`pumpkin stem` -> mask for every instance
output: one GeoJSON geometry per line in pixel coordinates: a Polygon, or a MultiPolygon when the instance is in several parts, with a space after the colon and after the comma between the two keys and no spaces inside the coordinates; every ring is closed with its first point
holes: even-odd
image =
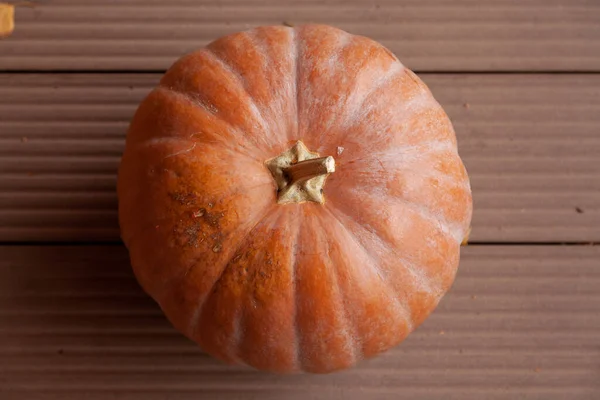
{"type": "Polygon", "coordinates": [[[292,184],[301,182],[322,175],[326,175],[335,171],[335,162],[332,156],[323,157],[301,161],[288,167],[283,169],[283,173],[289,180],[292,184]]]}
{"type": "Polygon", "coordinates": [[[302,142],[298,141],[293,147],[276,157],[266,161],[266,166],[270,171],[278,187],[278,197],[277,201],[279,204],[298,203],[309,201],[320,203],[324,203],[323,188],[326,179],[329,174],[335,171],[335,160],[332,156],[322,157],[315,153],[310,152],[302,142]]]}

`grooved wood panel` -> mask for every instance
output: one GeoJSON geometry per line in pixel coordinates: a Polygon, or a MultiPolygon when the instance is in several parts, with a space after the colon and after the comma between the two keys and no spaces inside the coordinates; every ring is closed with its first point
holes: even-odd
{"type": "MultiPolygon", "coordinates": [[[[470,173],[474,195],[473,241],[529,241],[536,242],[571,241],[600,241],[600,75],[483,75],[421,74],[452,118],[458,135],[460,152],[470,173]]],[[[69,241],[118,240],[115,186],[117,169],[127,127],[138,103],[159,79],[158,74],[41,74],[7,74],[0,77],[0,241],[69,241]]]]}
{"type": "Polygon", "coordinates": [[[223,365],[211,359],[171,328],[157,306],[139,288],[130,271],[125,248],[118,246],[88,247],[9,247],[0,247],[0,395],[4,399],[224,399],[422,399],[487,399],[591,400],[600,398],[600,246],[472,246],[464,249],[459,273],[454,286],[431,317],[401,345],[383,356],[363,363],[355,369],[326,376],[276,376],[223,365]]]}
{"type": "Polygon", "coordinates": [[[16,13],[16,30],[12,37],[0,42],[0,70],[164,70],[179,56],[223,35],[261,25],[316,23],[328,24],[378,40],[395,52],[406,65],[417,71],[495,71],[500,70],[523,71],[600,71],[600,2],[593,0],[388,0],[304,0],[198,0],[106,0],[99,2],[80,0],[47,0],[28,2],[29,6],[18,7],[16,13]]]}

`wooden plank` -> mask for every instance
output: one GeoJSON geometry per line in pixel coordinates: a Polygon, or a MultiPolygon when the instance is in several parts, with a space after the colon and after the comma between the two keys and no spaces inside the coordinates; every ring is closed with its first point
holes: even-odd
{"type": "MultiPolygon", "coordinates": [[[[449,75],[423,74],[424,79],[453,119],[459,140],[459,148],[471,176],[475,206],[472,240],[476,242],[529,242],[600,241],[600,112],[600,75],[449,75]]],[[[117,168],[128,123],[138,103],[160,77],[155,74],[108,74],[104,75],[72,74],[9,74],[0,76],[0,230],[0,241],[69,241],[118,240],[115,187],[117,168]]]]}
{"type": "Polygon", "coordinates": [[[594,0],[407,0],[403,1],[381,0],[374,2],[363,0],[244,0],[201,1],[187,0],[107,0],[100,3],[83,0],[48,0],[32,3],[30,7],[18,7],[16,13],[16,29],[12,37],[0,43],[0,70],[164,70],[181,55],[223,35],[261,25],[316,23],[330,24],[354,33],[372,37],[390,48],[409,67],[418,71],[600,71],[600,3],[594,0]]]}
{"type": "Polygon", "coordinates": [[[119,246],[65,247],[3,246],[0,250],[0,396],[4,399],[161,399],[222,399],[437,399],[560,399],[579,400],[600,398],[600,295],[597,290],[600,279],[600,246],[474,246],[465,248],[457,280],[434,314],[401,345],[379,358],[361,363],[356,369],[325,376],[275,376],[223,365],[207,357],[193,344],[171,328],[156,305],[139,288],[130,271],[125,249],[119,246]]]}

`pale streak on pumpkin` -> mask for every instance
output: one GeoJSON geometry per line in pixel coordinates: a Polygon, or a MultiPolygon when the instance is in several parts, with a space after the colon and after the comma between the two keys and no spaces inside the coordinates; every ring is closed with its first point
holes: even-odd
{"type": "Polygon", "coordinates": [[[451,253],[439,253],[439,247],[448,248],[457,245],[453,238],[443,232],[437,222],[423,218],[418,209],[408,206],[406,202],[383,199],[376,194],[346,190],[329,194],[334,207],[349,216],[355,216],[354,219],[383,242],[387,248],[393,249],[397,259],[403,267],[416,276],[425,285],[427,290],[433,293],[439,293],[446,290],[448,286],[444,284],[448,274],[453,274],[455,260],[451,253]],[[376,205],[383,200],[387,200],[385,209],[376,205]],[[420,241],[411,240],[413,236],[420,237],[420,241]],[[357,210],[357,205],[361,205],[361,210],[357,210]],[[438,278],[443,281],[437,282],[438,278]]]}
{"type": "Polygon", "coordinates": [[[277,153],[279,149],[276,145],[285,142],[290,130],[294,131],[295,118],[286,118],[282,116],[289,115],[295,117],[294,104],[289,101],[294,92],[292,84],[295,73],[295,62],[288,57],[287,49],[291,47],[292,38],[287,30],[266,27],[244,32],[237,33],[209,44],[208,48],[224,65],[224,69],[237,76],[239,85],[246,91],[254,118],[263,122],[263,130],[258,137],[265,142],[260,145],[271,154],[277,153]],[[238,57],[240,53],[244,54],[243,58],[238,57]]]}
{"type": "Polygon", "coordinates": [[[139,106],[130,127],[130,131],[136,131],[136,135],[127,135],[126,142],[126,148],[132,148],[141,144],[164,138],[199,141],[203,144],[212,145],[217,144],[258,162],[259,160],[254,149],[244,136],[242,132],[214,114],[214,110],[186,93],[182,93],[163,86],[159,86],[149,94],[139,106]],[[137,116],[143,115],[144,119],[137,116]],[[173,115],[179,116],[173,119],[173,115]]]}
{"type": "MultiPolygon", "coordinates": [[[[375,158],[357,161],[348,168],[340,170],[334,180],[332,175],[329,184],[329,199],[348,215],[361,215],[360,223],[367,226],[403,254],[416,254],[439,255],[431,259],[414,259],[403,257],[409,263],[429,272],[427,280],[437,276],[443,279],[438,283],[445,292],[454,276],[454,269],[457,262],[458,250],[455,245],[461,242],[468,228],[463,222],[470,214],[470,192],[460,191],[463,196],[451,199],[447,203],[461,205],[446,209],[444,200],[438,201],[437,196],[453,192],[426,185],[418,185],[421,175],[428,175],[428,170],[432,169],[430,165],[425,164],[421,170],[403,169],[415,160],[406,160],[402,153],[390,152],[389,157],[375,158]],[[407,235],[414,235],[423,238],[424,242],[420,243],[412,240],[407,235]],[[384,210],[376,205],[382,201],[389,205],[384,210]],[[413,250],[406,247],[409,243],[419,246],[413,250]],[[419,190],[428,190],[426,197],[419,194],[419,190]],[[448,253],[452,248],[456,248],[456,253],[448,253]],[[418,220],[420,228],[413,224],[418,220]],[[439,269],[441,265],[446,265],[446,268],[439,269]],[[439,253],[440,249],[446,249],[443,253],[439,253]],[[426,251],[417,251],[422,247],[426,251]]],[[[427,158],[414,155],[421,161],[427,158]]]]}
{"type": "MultiPolygon", "coordinates": [[[[246,80],[244,76],[231,65],[232,61],[224,58],[215,51],[212,50],[212,47],[216,47],[214,43],[207,48],[203,51],[214,59],[218,63],[219,63],[222,70],[229,74],[237,86],[245,92],[245,93],[240,96],[248,99],[249,114],[253,115],[254,118],[257,123],[256,129],[262,133],[262,135],[256,135],[258,140],[257,143],[258,147],[265,149],[267,151],[271,151],[269,139],[277,139],[268,137],[268,133],[273,131],[273,127],[269,125],[263,116],[261,110],[258,106],[254,98],[248,91],[246,80]]],[[[235,43],[235,41],[227,41],[227,43],[235,43]]],[[[251,46],[248,50],[252,48],[251,46]]]]}
{"type": "Polygon", "coordinates": [[[408,263],[387,243],[375,233],[335,207],[329,202],[326,206],[335,218],[351,232],[364,251],[374,263],[376,268],[394,291],[395,297],[400,305],[400,315],[406,323],[409,331],[417,327],[423,320],[422,316],[430,313],[428,307],[437,303],[439,299],[440,289],[432,286],[426,275],[413,265],[408,263]],[[415,304],[415,298],[422,299],[424,304],[415,304]]]}
{"type": "Polygon", "coordinates": [[[357,84],[354,90],[354,101],[349,105],[347,110],[340,110],[340,115],[339,125],[336,134],[323,135],[321,147],[318,150],[322,152],[329,152],[332,146],[338,147],[337,143],[345,142],[347,137],[353,130],[353,125],[362,117],[367,113],[368,109],[365,105],[371,98],[377,96],[380,90],[390,83],[391,80],[396,78],[400,73],[404,72],[405,68],[399,61],[391,64],[388,70],[367,74],[363,80],[368,81],[360,85],[357,84]],[[374,80],[374,84],[368,85],[369,78],[374,80]],[[364,94],[358,96],[362,91],[364,94]]]}
{"type": "MultiPolygon", "coordinates": [[[[439,222],[443,231],[453,237],[456,242],[461,243],[469,227],[465,222],[472,211],[470,203],[471,189],[463,166],[453,146],[447,142],[439,142],[427,146],[425,150],[420,146],[409,148],[395,148],[354,162],[353,170],[362,172],[344,176],[352,179],[352,183],[345,187],[360,191],[367,185],[378,182],[372,191],[384,196],[401,199],[420,209],[423,216],[433,222],[439,222]],[[385,169],[385,174],[378,173],[383,165],[385,169]]],[[[339,181],[333,181],[332,185],[336,185],[339,181]]],[[[348,170],[341,173],[348,174],[348,170]]]]}
{"type": "MultiPolygon", "coordinates": [[[[303,140],[312,152],[318,149],[321,142],[323,133],[329,130],[345,106],[349,96],[348,86],[343,83],[359,69],[355,68],[345,68],[341,72],[340,67],[350,60],[339,61],[343,54],[345,49],[352,46],[354,42],[352,35],[319,28],[304,30],[301,26],[298,30],[298,34],[303,36],[298,49],[298,99],[298,140],[303,140]]],[[[331,155],[336,153],[326,151],[321,154],[331,155]]]]}
{"type": "Polygon", "coordinates": [[[362,356],[357,353],[357,339],[348,317],[336,271],[331,263],[328,245],[329,240],[323,228],[323,210],[321,205],[316,203],[304,203],[301,209],[302,215],[296,255],[296,323],[298,327],[300,353],[299,362],[302,369],[310,372],[331,371],[338,369],[345,365],[352,365],[362,356]]]}
{"type": "MultiPolygon", "coordinates": [[[[324,210],[332,217],[334,222],[323,226],[331,250],[329,254],[338,272],[338,281],[343,293],[345,307],[353,310],[349,317],[354,325],[355,341],[359,343],[362,357],[370,357],[397,344],[406,337],[412,328],[412,317],[407,303],[402,304],[396,294],[395,290],[390,284],[391,280],[385,271],[380,271],[379,263],[359,241],[346,225],[325,206],[324,210]],[[346,242],[346,246],[339,245],[346,242]]],[[[329,219],[327,215],[322,215],[324,220],[329,219]]]]}
{"type": "MultiPolygon", "coordinates": [[[[195,124],[186,123],[187,126],[179,126],[172,131],[180,135],[187,132],[190,139],[198,140],[203,143],[217,143],[253,160],[259,161],[258,155],[253,154],[255,150],[253,145],[247,140],[245,134],[240,129],[233,126],[224,119],[217,116],[218,110],[190,96],[189,94],[176,91],[166,87],[162,86],[156,89],[156,93],[165,93],[165,97],[174,96],[179,97],[190,103],[189,107],[197,117],[201,118],[195,118],[195,124]],[[206,131],[206,126],[219,127],[211,131],[206,131]],[[194,125],[198,126],[196,130],[191,129],[194,125]]],[[[183,108],[181,101],[176,101],[177,107],[183,108]]],[[[191,119],[192,117],[186,113],[186,116],[191,119]]],[[[177,114],[182,114],[180,110],[177,114]]]]}
{"type": "Polygon", "coordinates": [[[259,158],[265,159],[270,153],[265,143],[264,133],[268,128],[259,114],[254,103],[250,98],[238,76],[229,69],[224,67],[223,62],[218,59],[213,52],[207,49],[203,49],[183,57],[168,70],[161,80],[161,85],[175,91],[188,94],[207,107],[215,110],[214,115],[226,121],[235,127],[237,131],[244,133],[242,137],[251,143],[259,158]]]}
{"type": "MultiPolygon", "coordinates": [[[[293,129],[289,129],[288,134],[288,143],[291,143],[294,139],[299,137],[299,123],[300,119],[299,114],[299,78],[300,74],[299,70],[300,64],[299,60],[300,54],[300,42],[298,32],[294,29],[290,29],[288,30],[291,40],[291,44],[289,47],[289,51],[290,59],[293,60],[293,96],[291,101],[294,105],[294,116],[293,129]]],[[[284,149],[281,149],[280,154],[284,149]]]]}
{"type": "Polygon", "coordinates": [[[386,49],[365,38],[355,37],[351,42],[352,46],[347,46],[341,50],[344,55],[344,63],[337,63],[329,66],[324,76],[330,78],[324,81],[322,86],[326,87],[326,82],[337,77],[349,75],[349,79],[342,80],[338,85],[343,93],[343,103],[334,98],[331,112],[336,117],[332,122],[320,123],[318,126],[311,128],[321,133],[319,139],[320,143],[319,152],[330,154],[340,143],[345,141],[345,137],[352,133],[352,124],[361,118],[367,111],[366,102],[388,84],[390,80],[406,69],[402,64],[390,56],[386,49]],[[354,49],[366,47],[370,50],[361,52],[354,49]]]}
{"type": "Polygon", "coordinates": [[[123,238],[130,251],[134,271],[145,290],[157,300],[173,325],[217,358],[276,372],[327,372],[348,367],[364,357],[371,357],[398,344],[429,315],[453,280],[457,268],[460,237],[468,230],[472,209],[468,177],[456,150],[456,139],[450,121],[424,84],[380,44],[324,26],[305,26],[294,28],[266,27],[226,37],[177,61],[140,107],[131,125],[119,176],[119,215],[123,238]],[[325,204],[308,203],[277,206],[275,184],[263,162],[287,150],[300,139],[313,151],[336,157],[337,170],[325,184],[325,204]]]}
{"type": "Polygon", "coordinates": [[[330,186],[337,188],[341,186],[340,190],[355,190],[360,197],[367,186],[369,194],[375,193],[383,197],[388,197],[406,202],[409,207],[418,210],[422,216],[434,223],[440,223],[444,233],[452,236],[456,242],[461,242],[468,228],[463,221],[471,212],[470,207],[463,206],[470,196],[470,188],[467,180],[460,180],[463,170],[459,170],[459,176],[445,175],[436,169],[436,161],[442,159],[458,160],[458,156],[452,148],[446,144],[439,144],[429,148],[428,156],[421,156],[417,150],[402,148],[396,148],[389,151],[361,159],[353,162],[351,170],[341,170],[336,179],[330,179],[330,186]],[[353,180],[350,182],[344,185],[344,180],[353,180]],[[444,157],[438,157],[441,152],[444,157]]]}
{"type": "Polygon", "coordinates": [[[348,148],[343,160],[348,161],[375,156],[379,153],[389,151],[394,148],[403,148],[428,142],[449,141],[455,144],[456,140],[449,121],[440,106],[431,96],[429,91],[416,84],[411,72],[405,69],[402,73],[394,75],[386,85],[381,87],[365,100],[359,112],[359,118],[348,120],[349,124],[340,129],[344,132],[343,140],[348,148]],[[364,140],[371,144],[370,150],[359,144],[364,140]],[[414,119],[416,114],[420,114],[422,118],[414,119]],[[401,106],[397,105],[401,100],[401,106]]]}

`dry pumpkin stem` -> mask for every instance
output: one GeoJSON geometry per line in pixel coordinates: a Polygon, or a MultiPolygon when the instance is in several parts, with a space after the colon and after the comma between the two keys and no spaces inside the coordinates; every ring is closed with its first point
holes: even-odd
{"type": "Polygon", "coordinates": [[[335,171],[335,159],[331,156],[321,157],[316,153],[310,152],[302,142],[298,141],[293,147],[280,155],[267,161],[266,165],[272,174],[278,186],[278,204],[299,203],[309,201],[320,203],[324,203],[323,189],[327,176],[331,173],[335,171]]]}
{"type": "Polygon", "coordinates": [[[284,175],[292,182],[296,182],[298,183],[304,181],[323,175],[327,175],[335,170],[335,163],[333,157],[327,156],[328,157],[323,157],[299,162],[288,167],[283,170],[284,175]]]}

